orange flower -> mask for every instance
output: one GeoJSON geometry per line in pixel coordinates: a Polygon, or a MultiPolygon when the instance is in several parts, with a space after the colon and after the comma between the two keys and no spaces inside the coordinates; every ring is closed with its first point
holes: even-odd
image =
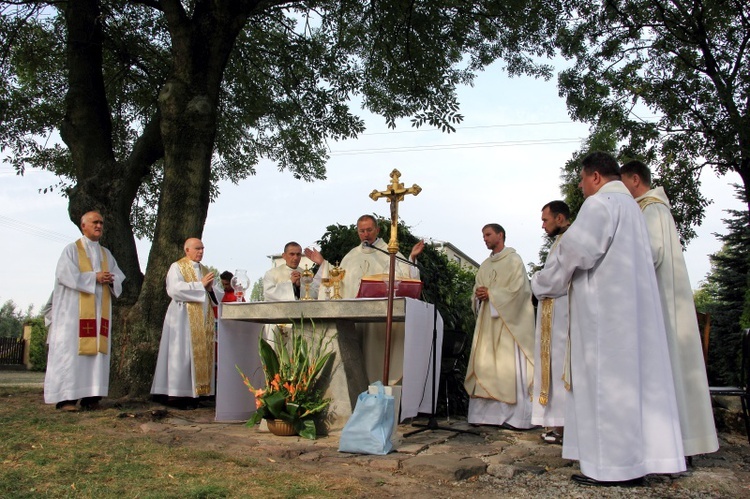
{"type": "Polygon", "coordinates": [[[277,391],[279,390],[279,384],[281,381],[281,379],[278,373],[274,376],[274,378],[270,383],[274,390],[277,391]]]}

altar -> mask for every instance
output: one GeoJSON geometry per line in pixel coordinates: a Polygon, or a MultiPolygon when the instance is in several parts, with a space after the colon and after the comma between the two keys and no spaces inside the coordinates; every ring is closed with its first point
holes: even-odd
{"type": "MultiPolygon", "coordinates": [[[[229,303],[222,303],[219,325],[216,394],[216,421],[248,420],[255,410],[255,400],[242,382],[235,366],[239,367],[250,379],[254,386],[265,386],[257,345],[264,325],[297,322],[303,317],[314,322],[317,331],[334,338],[330,345],[334,352],[326,396],[332,398],[327,424],[330,430],[341,429],[355,407],[357,397],[370,383],[382,378],[382,355],[379,364],[379,375],[367,366],[365,351],[368,344],[364,336],[370,335],[369,344],[382,329],[382,347],[385,343],[386,299],[354,299],[350,300],[229,303]],[[380,329],[370,326],[381,322],[380,329]]],[[[391,378],[401,379],[401,420],[432,412],[432,351],[434,305],[410,298],[396,298],[393,302],[393,326],[403,330],[403,341],[392,344],[391,361],[391,378]]],[[[442,318],[437,313],[437,346],[442,345],[443,327],[442,318]]],[[[439,376],[436,376],[434,390],[438,390],[439,376]]],[[[437,373],[440,368],[440,354],[437,358],[437,373]]]]}

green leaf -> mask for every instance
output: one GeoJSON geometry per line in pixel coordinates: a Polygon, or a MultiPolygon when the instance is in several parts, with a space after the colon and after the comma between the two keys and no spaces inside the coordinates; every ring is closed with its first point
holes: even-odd
{"type": "Polygon", "coordinates": [[[277,354],[271,346],[265,339],[261,338],[259,342],[259,353],[264,369],[267,381],[270,382],[279,371],[280,362],[277,354]]]}
{"type": "Polygon", "coordinates": [[[315,440],[317,435],[316,432],[315,422],[311,419],[306,419],[298,422],[295,428],[297,429],[299,435],[304,438],[315,440]]]}

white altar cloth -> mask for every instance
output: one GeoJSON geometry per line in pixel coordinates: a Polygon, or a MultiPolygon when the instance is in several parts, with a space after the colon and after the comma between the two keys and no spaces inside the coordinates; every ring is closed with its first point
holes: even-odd
{"type": "MultiPolygon", "coordinates": [[[[279,302],[223,303],[220,314],[218,342],[218,367],[216,393],[216,421],[247,420],[255,410],[255,401],[243,383],[235,367],[239,367],[250,379],[254,386],[265,386],[258,350],[258,340],[264,323],[286,322],[268,313],[263,317],[254,312],[274,310],[268,306],[280,305],[290,307],[299,315],[283,317],[298,320],[301,315],[320,324],[327,321],[331,323],[357,323],[386,322],[387,299],[356,299],[350,300],[279,302]]],[[[410,298],[395,298],[393,322],[405,322],[405,338],[402,369],[403,374],[402,383],[401,420],[414,417],[419,413],[432,413],[432,393],[430,389],[432,377],[432,348],[434,305],[410,298]]],[[[443,323],[442,318],[438,312],[437,317],[437,374],[440,370],[443,323]]],[[[352,334],[352,331],[339,328],[338,334],[352,334]]],[[[438,389],[440,376],[436,376],[434,390],[438,389]]],[[[391,372],[397,367],[391,361],[391,372]]],[[[362,386],[360,391],[366,391],[368,386],[362,386]]]]}

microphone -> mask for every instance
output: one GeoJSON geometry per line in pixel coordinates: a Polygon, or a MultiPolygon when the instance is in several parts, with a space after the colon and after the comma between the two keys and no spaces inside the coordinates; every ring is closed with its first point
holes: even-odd
{"type": "MultiPolygon", "coordinates": [[[[368,241],[362,241],[362,248],[369,248],[380,252],[389,256],[391,255],[389,252],[375,246],[368,241]]],[[[395,259],[412,266],[419,268],[422,267],[417,263],[409,260],[395,255],[395,259]]]]}

